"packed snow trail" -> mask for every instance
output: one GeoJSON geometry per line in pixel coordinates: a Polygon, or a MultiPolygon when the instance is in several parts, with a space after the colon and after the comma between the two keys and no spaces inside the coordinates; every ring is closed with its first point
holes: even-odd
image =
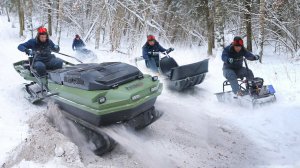
{"type": "MultiPolygon", "coordinates": [[[[34,106],[23,98],[22,84],[25,82],[14,70],[11,64],[27,57],[15,48],[23,41],[18,38],[17,28],[12,29],[4,17],[0,17],[1,70],[0,74],[1,88],[0,105],[2,109],[0,113],[0,166],[4,162],[6,167],[51,167],[55,166],[64,167],[187,167],[292,167],[299,165],[300,145],[300,116],[299,97],[300,93],[299,84],[299,65],[291,64],[282,58],[271,55],[271,51],[266,51],[265,64],[249,63],[249,67],[253,70],[256,76],[263,77],[267,83],[272,83],[277,91],[277,103],[254,110],[218,103],[213,93],[221,91],[223,79],[221,67],[222,63],[218,56],[210,61],[210,68],[204,83],[194,88],[180,93],[168,90],[165,86],[163,93],[158,99],[156,105],[157,110],[164,112],[164,116],[143,131],[135,132],[125,130],[121,127],[111,127],[105,130],[111,136],[120,144],[109,154],[102,157],[95,156],[88,151],[80,150],[64,136],[57,131],[47,120],[44,114],[48,113],[45,106],[34,106]]],[[[204,59],[206,48],[198,49],[177,49],[171,54],[180,65],[204,59]]],[[[104,53],[98,52],[101,61],[129,61],[125,56],[114,53],[104,53]]],[[[69,48],[71,39],[64,39],[61,44],[62,50],[69,48]]]]}
{"type": "Polygon", "coordinates": [[[36,112],[41,110],[41,108],[34,106],[30,104],[24,99],[24,95],[22,89],[22,85],[25,81],[21,78],[15,73],[13,68],[12,63],[21,59],[25,59],[26,57],[15,49],[20,41],[17,34],[18,30],[17,28],[12,29],[11,26],[3,16],[0,16],[0,55],[1,59],[0,64],[1,69],[0,74],[0,79],[1,83],[0,92],[0,134],[1,135],[0,142],[0,165],[4,162],[5,156],[11,150],[25,139],[27,136],[28,127],[25,121],[36,112]]]}

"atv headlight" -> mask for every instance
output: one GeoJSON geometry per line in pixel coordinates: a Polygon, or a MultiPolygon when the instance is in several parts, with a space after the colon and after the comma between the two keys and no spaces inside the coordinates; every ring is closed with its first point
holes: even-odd
{"type": "Polygon", "coordinates": [[[106,101],[106,97],[99,97],[98,99],[98,103],[101,104],[105,103],[106,101]]]}
{"type": "Polygon", "coordinates": [[[138,99],[142,96],[138,95],[135,95],[130,98],[133,100],[133,101],[138,99]]]}
{"type": "Polygon", "coordinates": [[[150,92],[155,92],[159,89],[159,85],[156,86],[151,88],[150,87],[150,92]]]}
{"type": "Polygon", "coordinates": [[[152,81],[157,81],[158,80],[158,76],[153,76],[152,79],[152,81]]]}

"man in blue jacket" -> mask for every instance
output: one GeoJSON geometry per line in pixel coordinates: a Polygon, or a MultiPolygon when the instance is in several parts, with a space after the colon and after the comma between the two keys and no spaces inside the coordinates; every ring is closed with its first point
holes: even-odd
{"type": "Polygon", "coordinates": [[[78,34],[76,34],[72,44],[72,49],[75,50],[81,50],[85,48],[85,44],[84,43],[78,34]]]}
{"type": "Polygon", "coordinates": [[[49,38],[49,36],[46,28],[42,27],[41,27],[37,29],[39,30],[35,39],[31,39],[28,41],[19,45],[18,48],[21,51],[26,53],[27,55],[34,56],[33,61],[33,68],[37,71],[38,75],[43,76],[47,75],[46,70],[51,69],[52,70],[62,68],[63,62],[61,59],[54,57],[56,56],[50,53],[53,51],[58,53],[60,49],[59,46],[54,44],[49,38]]]}
{"type": "Polygon", "coordinates": [[[148,35],[147,37],[147,41],[144,45],[142,49],[143,51],[143,57],[145,61],[146,66],[152,70],[152,71],[157,72],[158,72],[159,62],[159,52],[166,52],[168,53],[174,50],[173,48],[170,48],[167,50],[160,45],[159,42],[156,41],[155,36],[151,35],[148,35]]]}
{"type": "Polygon", "coordinates": [[[242,38],[238,36],[236,36],[233,41],[231,45],[227,46],[223,51],[222,55],[222,59],[224,63],[223,66],[223,74],[224,76],[230,83],[233,93],[237,95],[238,96],[242,96],[243,94],[240,89],[237,78],[241,78],[246,77],[247,80],[250,80],[254,78],[254,76],[251,70],[249,68],[248,70],[244,67],[243,66],[243,60],[244,56],[247,60],[251,60],[251,61],[260,59],[258,55],[254,55],[250,52],[245,49],[242,38]]]}

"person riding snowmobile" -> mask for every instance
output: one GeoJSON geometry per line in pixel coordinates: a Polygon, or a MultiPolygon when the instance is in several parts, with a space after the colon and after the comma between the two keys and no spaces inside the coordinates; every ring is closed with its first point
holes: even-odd
{"type": "Polygon", "coordinates": [[[253,55],[251,52],[247,51],[243,44],[243,41],[241,37],[237,36],[236,36],[231,44],[225,48],[224,49],[222,55],[222,61],[224,62],[223,67],[223,73],[224,77],[228,80],[231,86],[233,93],[237,96],[243,96],[243,94],[239,87],[238,80],[236,79],[246,77],[246,80],[250,80],[254,78],[253,72],[249,69],[246,69],[243,65],[243,60],[244,56],[247,60],[259,60],[259,56],[257,55],[253,55]]]}
{"type": "Polygon", "coordinates": [[[60,48],[59,46],[54,44],[49,38],[49,36],[46,28],[42,27],[41,26],[38,30],[36,38],[28,40],[28,41],[19,45],[18,48],[21,52],[25,52],[26,54],[30,56],[34,56],[33,61],[33,68],[37,71],[38,75],[43,76],[47,75],[46,70],[48,69],[55,70],[53,69],[58,69],[62,68],[63,62],[60,58],[56,58],[54,54],[51,54],[52,51],[57,52],[59,52],[60,48]]]}
{"type": "Polygon", "coordinates": [[[76,34],[74,40],[73,39],[72,49],[78,53],[78,54],[82,56],[83,54],[83,56],[96,57],[96,55],[90,50],[84,47],[86,46],[83,41],[78,34],[76,34]]]}
{"type": "Polygon", "coordinates": [[[159,52],[166,52],[168,53],[174,50],[174,48],[169,48],[168,50],[162,47],[156,40],[154,35],[148,35],[147,37],[147,41],[142,48],[143,53],[142,54],[145,61],[146,67],[151,69],[152,71],[157,72],[158,72],[159,62],[159,52]]]}
{"type": "Polygon", "coordinates": [[[73,39],[72,49],[75,50],[81,50],[85,48],[85,44],[84,43],[78,34],[76,34],[74,40],[73,39]]]}

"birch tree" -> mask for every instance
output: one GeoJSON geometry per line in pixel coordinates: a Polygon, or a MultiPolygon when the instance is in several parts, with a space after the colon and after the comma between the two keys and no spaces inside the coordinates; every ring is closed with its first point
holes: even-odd
{"type": "Polygon", "coordinates": [[[62,23],[63,9],[63,0],[58,0],[58,4],[59,8],[58,13],[58,29],[57,27],[58,31],[57,40],[58,45],[60,45],[61,34],[62,30],[62,23]]]}
{"type": "Polygon", "coordinates": [[[245,0],[245,18],[246,28],[247,44],[247,49],[248,51],[252,51],[252,27],[251,16],[252,0],[245,0]]]}
{"type": "Polygon", "coordinates": [[[19,21],[19,36],[23,36],[24,35],[23,32],[25,29],[25,22],[24,9],[24,5],[23,0],[17,0],[18,9],[19,21]]]}
{"type": "Polygon", "coordinates": [[[33,14],[32,16],[33,8],[33,0],[28,0],[28,16],[29,26],[31,34],[31,38],[33,38],[33,28],[34,30],[33,25],[33,19],[32,21],[33,14]]]}
{"type": "Polygon", "coordinates": [[[259,52],[260,60],[258,61],[262,62],[263,51],[264,47],[264,38],[265,34],[264,36],[265,19],[265,0],[260,0],[260,4],[259,21],[259,26],[260,24],[259,33],[259,52]]]}
{"type": "Polygon", "coordinates": [[[222,0],[215,0],[216,13],[215,14],[216,31],[216,38],[218,46],[219,47],[225,48],[224,47],[224,23],[225,25],[224,18],[226,16],[224,16],[222,4],[222,0]]]}
{"type": "Polygon", "coordinates": [[[51,37],[52,35],[52,4],[51,0],[47,0],[48,10],[47,8],[48,23],[48,32],[51,37]]]}

